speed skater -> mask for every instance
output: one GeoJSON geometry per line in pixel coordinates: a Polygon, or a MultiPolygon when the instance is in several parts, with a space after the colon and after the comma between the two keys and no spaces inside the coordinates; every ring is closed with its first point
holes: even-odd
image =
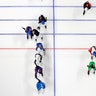
{"type": "MultiPolygon", "coordinates": [[[[40,33],[37,29],[33,29],[32,31],[34,36],[35,36],[35,41],[37,41],[37,39],[40,35],[40,33]]],[[[43,40],[43,37],[41,37],[41,40],[43,40]]]]}
{"type": "Polygon", "coordinates": [[[29,35],[30,36],[32,40],[33,35],[31,26],[27,26],[26,28],[22,27],[22,29],[24,29],[27,34],[27,39],[29,39],[29,35]]]}
{"type": "Polygon", "coordinates": [[[89,65],[87,65],[88,69],[88,75],[89,75],[92,68],[94,71],[93,73],[95,74],[96,67],[95,66],[95,62],[93,60],[89,62],[89,65]]]}
{"type": "Polygon", "coordinates": [[[39,79],[36,85],[38,92],[40,92],[43,88],[43,92],[45,88],[46,87],[44,82],[43,82],[40,80],[39,79]]]}
{"type": "Polygon", "coordinates": [[[42,67],[37,65],[36,62],[34,62],[36,66],[35,69],[35,77],[38,81],[39,80],[37,76],[38,73],[41,74],[42,78],[43,76],[43,68],[42,67]]]}
{"type": "Polygon", "coordinates": [[[88,1],[86,1],[83,5],[83,10],[84,8],[83,15],[85,15],[85,12],[90,9],[91,9],[91,3],[88,1]]]}
{"type": "MultiPolygon", "coordinates": [[[[39,15],[41,16],[38,18],[38,23],[45,26],[45,30],[47,27],[47,25],[46,27],[45,22],[47,22],[47,17],[42,16],[44,15],[39,15]]],[[[39,26],[36,28],[40,30],[40,26],[39,26]]]]}
{"type": "Polygon", "coordinates": [[[43,56],[41,54],[37,53],[35,54],[35,58],[34,62],[37,63],[41,63],[42,62],[42,58],[43,56]]]}
{"type": "Polygon", "coordinates": [[[39,41],[36,45],[36,51],[40,52],[38,51],[42,50],[45,54],[45,48],[44,48],[42,43],[40,42],[39,41]]]}
{"type": "Polygon", "coordinates": [[[92,48],[91,46],[89,50],[88,50],[91,55],[91,59],[93,59],[93,57],[96,57],[96,46],[92,46],[92,48]]]}

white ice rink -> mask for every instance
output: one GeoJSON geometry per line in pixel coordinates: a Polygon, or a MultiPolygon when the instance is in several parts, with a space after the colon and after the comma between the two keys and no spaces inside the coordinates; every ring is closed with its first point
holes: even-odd
{"type": "MultiPolygon", "coordinates": [[[[89,77],[87,74],[87,65],[89,64],[90,60],[90,54],[89,54],[87,49],[94,45],[96,45],[96,26],[95,28],[96,22],[96,8],[94,7],[90,10],[83,16],[83,14],[82,16],[83,10],[82,6],[85,1],[86,0],[31,0],[2,0],[0,3],[0,59],[0,96],[96,96],[96,75],[95,75],[91,73],[89,77]],[[42,33],[44,38],[43,43],[46,49],[46,54],[43,59],[44,74],[44,78],[40,78],[46,83],[46,88],[44,93],[39,95],[36,89],[36,85],[37,81],[34,76],[34,69],[35,67],[34,62],[36,50],[35,52],[36,43],[35,40],[30,40],[32,39],[27,40],[26,38],[26,34],[24,32],[21,27],[25,27],[29,25],[33,28],[37,28],[38,24],[37,18],[42,14],[45,15],[48,19],[47,25],[47,29],[46,31],[43,27],[40,31],[42,33]],[[53,22],[55,22],[55,30],[54,27],[53,22]],[[54,32],[57,35],[53,36],[54,32]],[[53,6],[53,2],[54,2],[54,6],[58,7],[53,7],[53,6]],[[54,18],[57,21],[53,21],[54,18]],[[70,6],[68,7],[63,7],[65,6],[70,6]],[[54,52],[54,47],[56,48],[54,52]],[[53,9],[54,8],[54,11],[53,13],[53,9]]],[[[95,6],[96,4],[95,0],[91,1],[93,6],[95,6]]],[[[96,62],[96,59],[93,60],[96,62]]]]}

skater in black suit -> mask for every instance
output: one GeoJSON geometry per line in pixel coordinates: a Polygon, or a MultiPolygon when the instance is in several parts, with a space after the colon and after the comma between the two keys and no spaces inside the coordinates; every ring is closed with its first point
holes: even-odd
{"type": "MultiPolygon", "coordinates": [[[[45,26],[45,30],[47,27],[45,24],[47,21],[47,17],[44,17],[44,15],[40,15],[40,17],[38,19],[38,23],[45,26]]],[[[36,28],[40,30],[40,26],[39,26],[36,28]]]]}

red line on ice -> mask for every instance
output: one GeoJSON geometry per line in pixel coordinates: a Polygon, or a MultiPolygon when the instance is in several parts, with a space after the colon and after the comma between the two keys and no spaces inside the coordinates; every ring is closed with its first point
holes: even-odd
{"type": "MultiPolygon", "coordinates": [[[[88,50],[90,48],[45,48],[45,50],[88,50]]],[[[35,48],[0,48],[0,50],[35,50],[35,48]]]]}

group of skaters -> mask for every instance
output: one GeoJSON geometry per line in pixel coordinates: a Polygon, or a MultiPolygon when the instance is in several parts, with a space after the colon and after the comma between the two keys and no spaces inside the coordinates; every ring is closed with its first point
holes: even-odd
{"type": "Polygon", "coordinates": [[[35,54],[36,52],[35,57],[34,63],[35,65],[35,70],[34,68],[35,73],[34,77],[36,78],[37,82],[36,87],[38,91],[39,94],[43,89],[44,92],[45,87],[46,87],[44,82],[41,80],[40,81],[39,75],[43,77],[43,70],[42,66],[43,62],[43,58],[45,54],[45,49],[43,45],[43,36],[41,36],[40,31],[41,26],[42,24],[45,28],[46,30],[47,26],[46,25],[47,19],[48,18],[42,15],[40,15],[39,19],[38,17],[38,22],[39,26],[35,29],[34,29],[30,26],[25,27],[27,28],[22,27],[22,28],[25,32],[27,36],[27,39],[31,38],[32,40],[34,36],[36,43],[36,49],[34,50],[36,50],[35,54]],[[37,42],[38,38],[39,36],[42,42],[37,42]]]}
{"type": "MultiPolygon", "coordinates": [[[[35,29],[34,29],[30,26],[25,27],[27,28],[22,27],[22,28],[25,32],[27,35],[27,39],[31,38],[32,40],[34,36],[35,40],[36,42],[38,38],[40,36],[40,32],[39,32],[42,24],[45,28],[46,30],[47,28],[46,24],[47,20],[47,17],[45,17],[42,15],[40,15],[38,19],[38,22],[39,26],[35,29]]],[[[41,36],[42,41],[43,40],[43,36],[41,36]]]]}
{"type": "Polygon", "coordinates": [[[37,81],[36,88],[37,86],[38,93],[43,92],[44,92],[45,87],[46,87],[44,82],[42,80],[41,81],[39,77],[42,76],[43,78],[43,68],[44,70],[43,65],[44,61],[43,63],[43,58],[45,54],[45,49],[43,45],[43,43],[39,42],[36,44],[36,51],[34,63],[35,65],[35,77],[37,81]]]}
{"type": "MultiPolygon", "coordinates": [[[[30,26],[25,27],[27,28],[22,27],[22,29],[26,32],[27,36],[27,39],[31,38],[32,40],[33,38],[33,36],[36,42],[36,51],[34,63],[35,65],[35,77],[37,81],[36,87],[39,93],[40,93],[41,89],[42,90],[44,91],[45,87],[46,87],[44,82],[40,80],[41,79],[37,77],[40,75],[43,77],[43,70],[42,65],[43,57],[45,53],[45,49],[42,43],[40,42],[37,43],[38,36],[39,38],[41,34],[40,33],[40,29],[42,25],[46,28],[44,29],[47,29],[46,23],[47,21],[47,17],[45,17],[42,15],[40,15],[38,19],[38,22],[39,26],[35,29],[34,29],[30,26]],[[44,54],[41,54],[41,50],[43,53],[44,54]]],[[[93,60],[95,56],[96,58],[96,46],[92,46],[88,51],[89,51],[91,56],[91,60],[89,64],[88,66],[87,64],[88,70],[88,76],[90,73],[91,69],[93,69],[93,73],[95,74],[96,69],[95,62],[93,60]]],[[[90,9],[92,8],[90,7],[92,7],[90,2],[88,1],[87,1],[83,4],[84,12],[83,10],[83,15],[85,15],[86,11],[90,9]]],[[[41,36],[41,40],[43,41],[43,36],[41,36]]]]}
{"type": "MultiPolygon", "coordinates": [[[[93,46],[88,49],[90,50],[88,50],[91,56],[91,61],[90,61],[88,66],[87,64],[88,70],[87,74],[90,75],[91,70],[93,69],[93,74],[95,74],[96,68],[95,62],[94,59],[96,59],[96,46],[93,46]]],[[[83,14],[84,16],[87,10],[91,9],[92,6],[90,2],[88,1],[87,1],[83,4],[84,12],[83,10],[83,14]]]]}
{"type": "Polygon", "coordinates": [[[88,72],[87,72],[89,76],[91,70],[93,69],[93,74],[95,74],[96,68],[95,62],[94,59],[96,59],[96,46],[93,46],[88,49],[90,50],[88,50],[91,56],[91,61],[90,61],[88,66],[87,64],[88,70],[88,72]]]}

